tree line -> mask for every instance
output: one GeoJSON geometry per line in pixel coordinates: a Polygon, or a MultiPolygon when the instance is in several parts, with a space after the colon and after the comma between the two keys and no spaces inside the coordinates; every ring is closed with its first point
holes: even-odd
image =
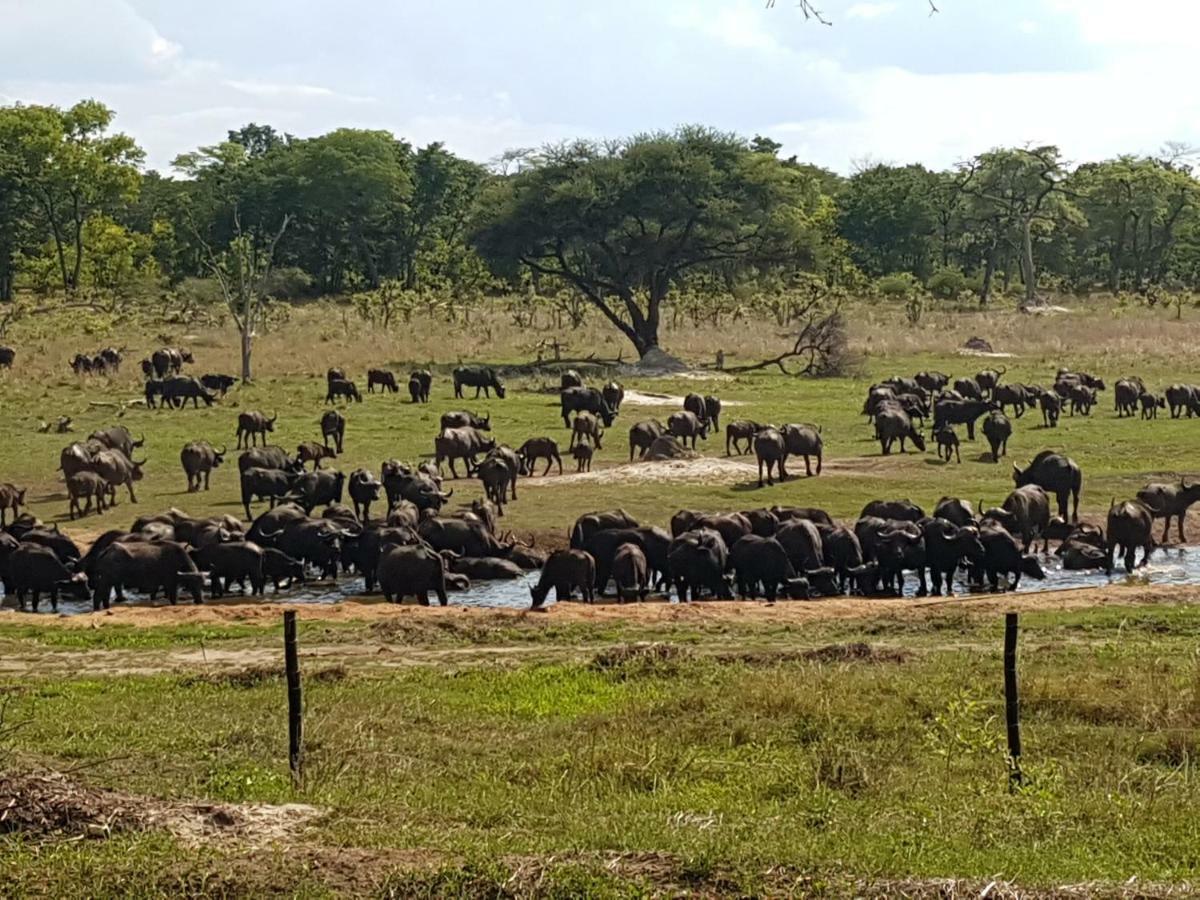
{"type": "Polygon", "coordinates": [[[395,297],[563,293],[606,318],[643,355],[657,347],[664,310],[681,298],[765,298],[776,306],[816,285],[852,292],[913,293],[951,301],[985,303],[1019,285],[1025,304],[1048,291],[1187,291],[1200,279],[1200,191],[1183,150],[1073,164],[1053,145],[991,149],[942,172],[911,165],[869,164],[846,177],[780,154],[781,145],[761,135],[749,140],[696,125],[609,142],[580,141],[508,153],[488,167],[460,158],[438,143],[419,148],[385,131],[342,129],[303,140],[256,123],[228,132],[225,140],[178,156],[169,175],[144,169],[144,153],[132,138],[113,129],[113,111],[91,99],[66,109],[33,105],[0,106],[0,301],[10,301],[18,290],[123,298],[201,278],[217,285],[240,329],[248,374],[249,345],[264,297],[350,294],[389,310],[395,297]]]}

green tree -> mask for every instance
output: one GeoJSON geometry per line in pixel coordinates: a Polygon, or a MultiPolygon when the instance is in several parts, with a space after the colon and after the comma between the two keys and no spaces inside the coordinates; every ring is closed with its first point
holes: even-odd
{"type": "Polygon", "coordinates": [[[22,184],[31,199],[36,223],[53,242],[63,289],[72,293],[78,286],[88,249],[85,238],[85,224],[95,215],[109,212],[137,195],[143,152],[127,134],[107,134],[114,112],[95,100],[84,100],[65,110],[48,106],[18,106],[2,110],[4,121],[0,126],[0,143],[6,144],[5,156],[18,167],[22,184]]]}
{"type": "Polygon", "coordinates": [[[744,269],[801,262],[815,258],[813,217],[821,209],[821,197],[813,178],[767,154],[753,152],[744,139],[698,127],[685,127],[675,132],[645,135],[605,146],[583,142],[546,149],[531,168],[492,184],[473,240],[485,258],[511,271],[520,265],[573,286],[631,341],[641,357],[658,348],[661,309],[672,288],[693,272],[708,269],[744,269]]]}
{"type": "Polygon", "coordinates": [[[851,257],[857,265],[870,275],[877,276],[896,271],[909,271],[921,279],[929,275],[939,225],[937,201],[938,175],[919,165],[898,166],[876,165],[852,175],[839,198],[838,232],[851,243],[851,257]]]}
{"type": "Polygon", "coordinates": [[[1048,145],[1033,148],[997,149],[981,154],[962,166],[959,189],[967,200],[967,214],[981,229],[985,236],[985,270],[980,299],[982,304],[987,302],[1000,248],[1006,242],[1018,252],[1024,285],[1025,303],[1031,306],[1036,300],[1037,280],[1034,252],[1035,230],[1051,231],[1064,217],[1070,217],[1074,212],[1064,193],[1065,169],[1057,147],[1048,145]]]}

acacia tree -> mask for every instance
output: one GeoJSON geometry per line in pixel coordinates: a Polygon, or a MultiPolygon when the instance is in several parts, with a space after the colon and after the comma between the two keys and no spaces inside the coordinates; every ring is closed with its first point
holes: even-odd
{"type": "Polygon", "coordinates": [[[675,132],[645,135],[604,145],[582,142],[545,149],[524,172],[494,181],[483,199],[481,220],[472,240],[485,258],[511,274],[522,265],[539,275],[560,279],[579,293],[630,340],[642,358],[659,347],[660,310],[672,289],[691,273],[718,267],[727,271],[782,264],[802,264],[812,260],[816,238],[814,220],[830,213],[812,177],[766,153],[754,153],[742,138],[697,127],[684,127],[675,132]]]}
{"type": "Polygon", "coordinates": [[[242,381],[252,381],[252,345],[269,300],[267,288],[279,243],[292,220],[291,212],[277,212],[281,201],[264,198],[293,195],[296,185],[287,181],[270,153],[251,159],[241,144],[229,142],[178,157],[174,165],[193,179],[183,213],[199,250],[200,265],[216,280],[240,335],[242,381]],[[244,206],[255,209],[253,219],[245,215],[244,206]]]}
{"type": "Polygon", "coordinates": [[[1024,285],[1025,303],[1031,306],[1036,300],[1037,281],[1033,249],[1034,226],[1050,226],[1069,210],[1065,201],[1064,184],[1066,173],[1057,147],[1049,145],[1033,148],[997,149],[981,154],[960,167],[959,191],[968,199],[971,215],[982,227],[986,235],[985,269],[980,303],[986,303],[996,262],[996,254],[1001,242],[1007,241],[1018,249],[1024,285]]]}

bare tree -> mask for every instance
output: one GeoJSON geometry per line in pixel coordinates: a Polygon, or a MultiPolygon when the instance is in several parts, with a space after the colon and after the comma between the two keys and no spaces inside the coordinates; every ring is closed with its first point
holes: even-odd
{"type": "Polygon", "coordinates": [[[265,239],[252,232],[243,231],[239,213],[235,206],[233,215],[234,235],[227,249],[218,253],[202,238],[198,230],[193,227],[193,233],[203,249],[202,263],[210,271],[220,287],[222,295],[239,332],[241,352],[241,376],[244,383],[252,380],[251,356],[253,339],[263,316],[268,297],[264,289],[273,267],[276,247],[291,221],[291,214],[284,214],[275,234],[265,239]]]}
{"type": "MultiPolygon", "coordinates": [[[[805,19],[812,19],[824,25],[830,26],[833,24],[814,3],[813,0],[798,0],[797,5],[805,19]]],[[[932,15],[940,11],[933,0],[928,0],[929,10],[929,14],[932,15]]],[[[766,0],[766,8],[770,9],[776,7],[776,0],[766,0]]]]}
{"type": "Polygon", "coordinates": [[[801,323],[798,330],[788,335],[792,342],[791,348],[778,355],[754,364],[726,368],[725,372],[736,373],[755,371],[775,366],[785,375],[825,376],[839,374],[846,363],[848,345],[845,320],[839,300],[828,304],[823,298],[813,297],[804,302],[794,317],[801,323]],[[795,360],[803,364],[800,368],[791,370],[785,364],[795,360]]]}

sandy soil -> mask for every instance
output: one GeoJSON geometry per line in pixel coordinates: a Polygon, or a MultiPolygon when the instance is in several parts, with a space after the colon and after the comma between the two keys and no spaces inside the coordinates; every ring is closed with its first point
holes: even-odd
{"type": "MultiPolygon", "coordinates": [[[[649,393],[633,390],[626,390],[624,397],[623,404],[642,406],[661,406],[682,409],[684,397],[676,395],[649,393]]],[[[744,406],[744,401],[722,400],[722,408],[744,406]]]]}

